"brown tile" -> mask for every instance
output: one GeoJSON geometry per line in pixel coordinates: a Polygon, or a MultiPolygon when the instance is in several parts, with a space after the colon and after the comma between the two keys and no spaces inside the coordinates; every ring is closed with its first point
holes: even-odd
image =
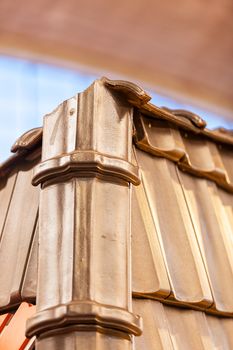
{"type": "Polygon", "coordinates": [[[210,331],[213,343],[213,348],[216,349],[220,349],[229,350],[233,349],[233,319],[213,317],[208,315],[209,316],[206,316],[207,321],[210,331]]]}
{"type": "Polygon", "coordinates": [[[147,294],[154,294],[163,298],[167,298],[170,293],[170,286],[166,269],[162,254],[160,245],[153,218],[145,192],[143,185],[142,183],[140,186],[133,188],[132,199],[132,268],[133,288],[133,292],[147,294]]]}
{"type": "Polygon", "coordinates": [[[233,300],[232,296],[233,282],[233,262],[232,253],[233,249],[232,238],[232,229],[231,222],[229,222],[227,213],[219,197],[219,193],[214,183],[202,179],[198,179],[185,174],[178,170],[179,176],[192,220],[197,237],[202,256],[209,279],[214,300],[217,310],[224,312],[233,312],[233,300]]]}
{"type": "Polygon", "coordinates": [[[188,172],[199,177],[203,177],[211,180],[215,182],[220,186],[233,193],[233,185],[232,176],[233,172],[231,159],[233,154],[232,148],[224,146],[219,148],[216,143],[201,135],[186,130],[180,129],[166,121],[153,118],[150,118],[140,115],[135,118],[136,136],[135,138],[137,147],[149,153],[159,157],[163,157],[171,160],[178,164],[179,168],[183,171],[188,172]]]}
{"type": "Polygon", "coordinates": [[[151,212],[152,213],[162,250],[170,281],[175,298],[183,302],[198,303],[206,305],[206,307],[211,305],[212,301],[208,280],[191,220],[182,189],[177,176],[174,164],[166,159],[156,158],[141,151],[137,151],[137,156],[139,164],[142,170],[142,177],[151,212]]]}
{"type": "Polygon", "coordinates": [[[166,315],[170,335],[174,348],[174,349],[185,350],[189,349],[194,350],[213,350],[213,343],[212,339],[206,319],[206,315],[202,312],[190,310],[184,310],[172,307],[164,306],[164,310],[166,315]]]}
{"type": "Polygon", "coordinates": [[[31,301],[35,301],[36,299],[37,282],[38,252],[38,236],[39,234],[38,223],[37,223],[34,234],[33,239],[29,252],[26,269],[25,270],[24,278],[21,289],[21,296],[22,300],[30,302],[31,301]]]}
{"type": "Polygon", "coordinates": [[[10,203],[17,175],[17,173],[13,173],[12,175],[8,177],[7,181],[5,180],[1,180],[0,185],[0,240],[1,238],[2,232],[6,218],[10,203]]]}
{"type": "Polygon", "coordinates": [[[38,207],[38,198],[39,190],[31,185],[32,169],[26,169],[19,171],[7,216],[0,244],[0,269],[5,272],[0,274],[0,307],[2,308],[11,303],[18,303],[20,300],[20,289],[24,274],[34,230],[38,207]]]}
{"type": "Polygon", "coordinates": [[[170,335],[167,318],[162,304],[155,301],[135,299],[133,301],[133,310],[143,318],[143,334],[139,337],[135,337],[135,346],[136,350],[172,350],[174,349],[170,335]]]}

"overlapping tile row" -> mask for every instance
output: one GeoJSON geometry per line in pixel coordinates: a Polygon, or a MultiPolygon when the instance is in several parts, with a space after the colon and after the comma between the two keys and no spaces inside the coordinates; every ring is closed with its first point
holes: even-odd
{"type": "Polygon", "coordinates": [[[229,318],[219,318],[214,316],[208,315],[203,312],[195,310],[189,310],[171,307],[154,300],[146,300],[134,299],[133,306],[134,311],[142,315],[144,323],[144,331],[141,337],[135,338],[135,349],[152,350],[185,350],[189,349],[196,350],[220,350],[218,349],[231,350],[233,347],[233,335],[232,331],[233,327],[233,319],[229,318]]]}
{"type": "Polygon", "coordinates": [[[36,288],[36,274],[37,264],[36,260],[37,248],[37,243],[34,238],[36,230],[38,211],[39,190],[31,185],[32,173],[34,164],[25,162],[17,165],[10,175],[6,178],[1,180],[0,203],[0,267],[1,271],[0,278],[0,310],[8,309],[24,300],[30,301],[35,300],[36,288]]]}
{"type": "Polygon", "coordinates": [[[232,165],[230,165],[230,160],[232,156],[232,146],[228,145],[218,144],[201,135],[196,135],[195,133],[185,130],[176,128],[177,126],[168,122],[154,118],[148,118],[136,112],[134,120],[136,129],[135,138],[137,147],[159,157],[164,157],[177,163],[178,167],[184,171],[188,172],[197,176],[209,179],[215,182],[221,187],[233,193],[233,174],[232,165]]]}
{"type": "Polygon", "coordinates": [[[231,192],[232,170],[232,149],[228,146],[218,145],[192,135],[182,132],[162,121],[156,121],[145,119],[141,121],[146,128],[144,135],[139,132],[137,146],[145,150],[136,149],[136,156],[142,177],[142,184],[139,188],[135,188],[134,203],[135,208],[140,208],[141,215],[133,216],[133,244],[140,253],[144,249],[144,259],[138,260],[138,254],[133,254],[133,266],[140,266],[133,269],[133,286],[135,294],[161,299],[171,302],[184,304],[188,303],[192,307],[200,307],[204,310],[230,316],[233,312],[233,300],[231,291],[233,287],[233,260],[232,256],[233,242],[233,196],[231,192]],[[229,184],[217,181],[222,173],[229,184]],[[153,244],[160,248],[159,254],[153,254],[153,244]],[[143,284],[143,271],[147,273],[147,282],[143,284]],[[138,238],[139,233],[135,228],[140,226],[141,243],[138,238]],[[171,285],[169,289],[166,277],[171,285]],[[145,219],[145,211],[149,220],[145,219]],[[187,167],[181,165],[191,164],[187,167]],[[193,175],[187,174],[188,170],[193,175]]]}
{"type": "Polygon", "coordinates": [[[217,188],[214,183],[203,179],[196,179],[179,171],[179,177],[190,212],[190,214],[206,270],[211,288],[216,309],[222,312],[233,312],[233,300],[232,296],[233,280],[233,254],[232,256],[233,246],[232,238],[233,232],[233,227],[227,214],[225,206],[220,197],[217,188]]]}
{"type": "Polygon", "coordinates": [[[156,120],[160,119],[165,122],[189,131],[196,135],[206,138],[215,142],[219,142],[226,145],[233,145],[233,135],[232,130],[229,130],[222,127],[212,130],[208,129],[206,121],[201,117],[193,112],[181,109],[172,109],[165,107],[159,107],[150,102],[151,96],[139,86],[131,82],[119,80],[111,80],[104,77],[102,80],[108,88],[116,91],[116,92],[121,94],[130,105],[135,107],[135,115],[139,115],[142,114],[156,120]]]}
{"type": "MultiPolygon", "coordinates": [[[[208,280],[202,258],[189,212],[177,175],[175,164],[163,158],[156,158],[144,152],[137,150],[137,158],[142,174],[142,186],[144,187],[147,203],[149,207],[153,222],[153,228],[154,232],[150,236],[152,241],[159,242],[164,265],[167,269],[160,269],[161,274],[163,270],[163,282],[167,275],[171,288],[166,290],[169,297],[178,301],[186,303],[192,303],[206,308],[210,307],[213,302],[208,280]]],[[[152,256],[150,248],[141,263],[149,263],[148,260],[152,259],[157,271],[159,266],[157,253],[152,256]]],[[[137,280],[138,270],[133,281],[137,280]]],[[[148,267],[144,266],[142,267],[145,271],[148,267]]],[[[157,297],[157,291],[155,287],[154,291],[157,297]]],[[[143,240],[148,239],[145,234],[143,240]]],[[[132,233],[134,238],[134,230],[132,233]]],[[[136,188],[135,191],[140,191],[136,188]]]]}

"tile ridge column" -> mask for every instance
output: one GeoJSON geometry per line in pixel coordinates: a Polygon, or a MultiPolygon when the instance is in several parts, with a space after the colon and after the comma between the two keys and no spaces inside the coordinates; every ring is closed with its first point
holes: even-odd
{"type": "Polygon", "coordinates": [[[94,349],[132,349],[132,336],[141,334],[141,318],[132,312],[130,232],[131,210],[131,185],[139,185],[138,169],[131,163],[132,143],[132,119],[133,109],[127,101],[116,91],[111,90],[105,83],[105,78],[96,81],[85,91],[62,103],[52,113],[45,116],[43,130],[42,160],[35,170],[33,181],[34,185],[41,184],[39,216],[39,251],[37,305],[37,313],[27,322],[27,336],[37,336],[36,349],[60,349],[94,349]]]}

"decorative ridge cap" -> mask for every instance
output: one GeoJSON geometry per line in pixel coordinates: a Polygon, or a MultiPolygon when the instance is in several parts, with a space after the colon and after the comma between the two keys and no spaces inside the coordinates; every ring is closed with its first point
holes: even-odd
{"type": "Polygon", "coordinates": [[[42,140],[42,135],[43,131],[42,127],[38,127],[30,130],[26,132],[18,138],[11,148],[11,152],[14,153],[2,163],[0,163],[0,178],[4,177],[12,170],[14,166],[19,160],[24,159],[29,155],[41,144],[42,140]]]}
{"type": "Polygon", "coordinates": [[[179,126],[182,128],[189,130],[197,134],[205,135],[207,137],[217,142],[221,142],[226,144],[233,145],[233,132],[224,128],[220,128],[213,130],[206,128],[207,124],[205,120],[193,112],[181,109],[172,109],[165,107],[158,107],[150,102],[151,98],[142,88],[135,84],[127,81],[119,80],[111,80],[104,77],[101,79],[108,88],[119,92],[126,96],[127,101],[133,106],[137,108],[141,113],[149,116],[153,118],[166,120],[179,126]]]}
{"type": "Polygon", "coordinates": [[[220,127],[215,129],[212,131],[216,133],[220,133],[226,135],[227,135],[233,138],[233,129],[227,129],[223,127],[220,127]]]}
{"type": "Polygon", "coordinates": [[[26,150],[30,150],[40,143],[42,139],[42,127],[37,127],[39,128],[33,128],[26,132],[18,138],[12,146],[11,148],[11,152],[15,153],[19,151],[26,150]]]}
{"type": "Polygon", "coordinates": [[[205,120],[203,119],[198,115],[194,113],[187,110],[181,109],[172,109],[165,107],[161,107],[161,109],[165,110],[173,114],[173,115],[183,117],[189,120],[197,127],[201,129],[203,129],[205,128],[207,124],[205,120]]]}
{"type": "Polygon", "coordinates": [[[128,102],[135,103],[140,104],[138,105],[143,105],[150,101],[151,100],[151,96],[140,87],[134,83],[128,81],[120,80],[111,80],[105,77],[102,77],[101,79],[105,85],[111,89],[122,92],[122,93],[126,94],[128,98],[128,102]]]}

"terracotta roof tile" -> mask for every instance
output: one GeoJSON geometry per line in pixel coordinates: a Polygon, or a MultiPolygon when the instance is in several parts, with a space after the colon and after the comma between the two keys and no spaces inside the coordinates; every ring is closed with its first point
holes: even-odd
{"type": "Polygon", "coordinates": [[[34,343],[34,339],[30,340],[25,336],[26,320],[35,313],[35,306],[23,302],[12,316],[8,324],[5,326],[0,334],[0,349],[3,350],[18,350],[16,349],[23,350],[29,349],[32,347],[32,343],[34,343]]]}
{"type": "Polygon", "coordinates": [[[4,328],[9,322],[13,315],[10,313],[5,313],[7,314],[0,315],[0,334],[4,328]]]}

